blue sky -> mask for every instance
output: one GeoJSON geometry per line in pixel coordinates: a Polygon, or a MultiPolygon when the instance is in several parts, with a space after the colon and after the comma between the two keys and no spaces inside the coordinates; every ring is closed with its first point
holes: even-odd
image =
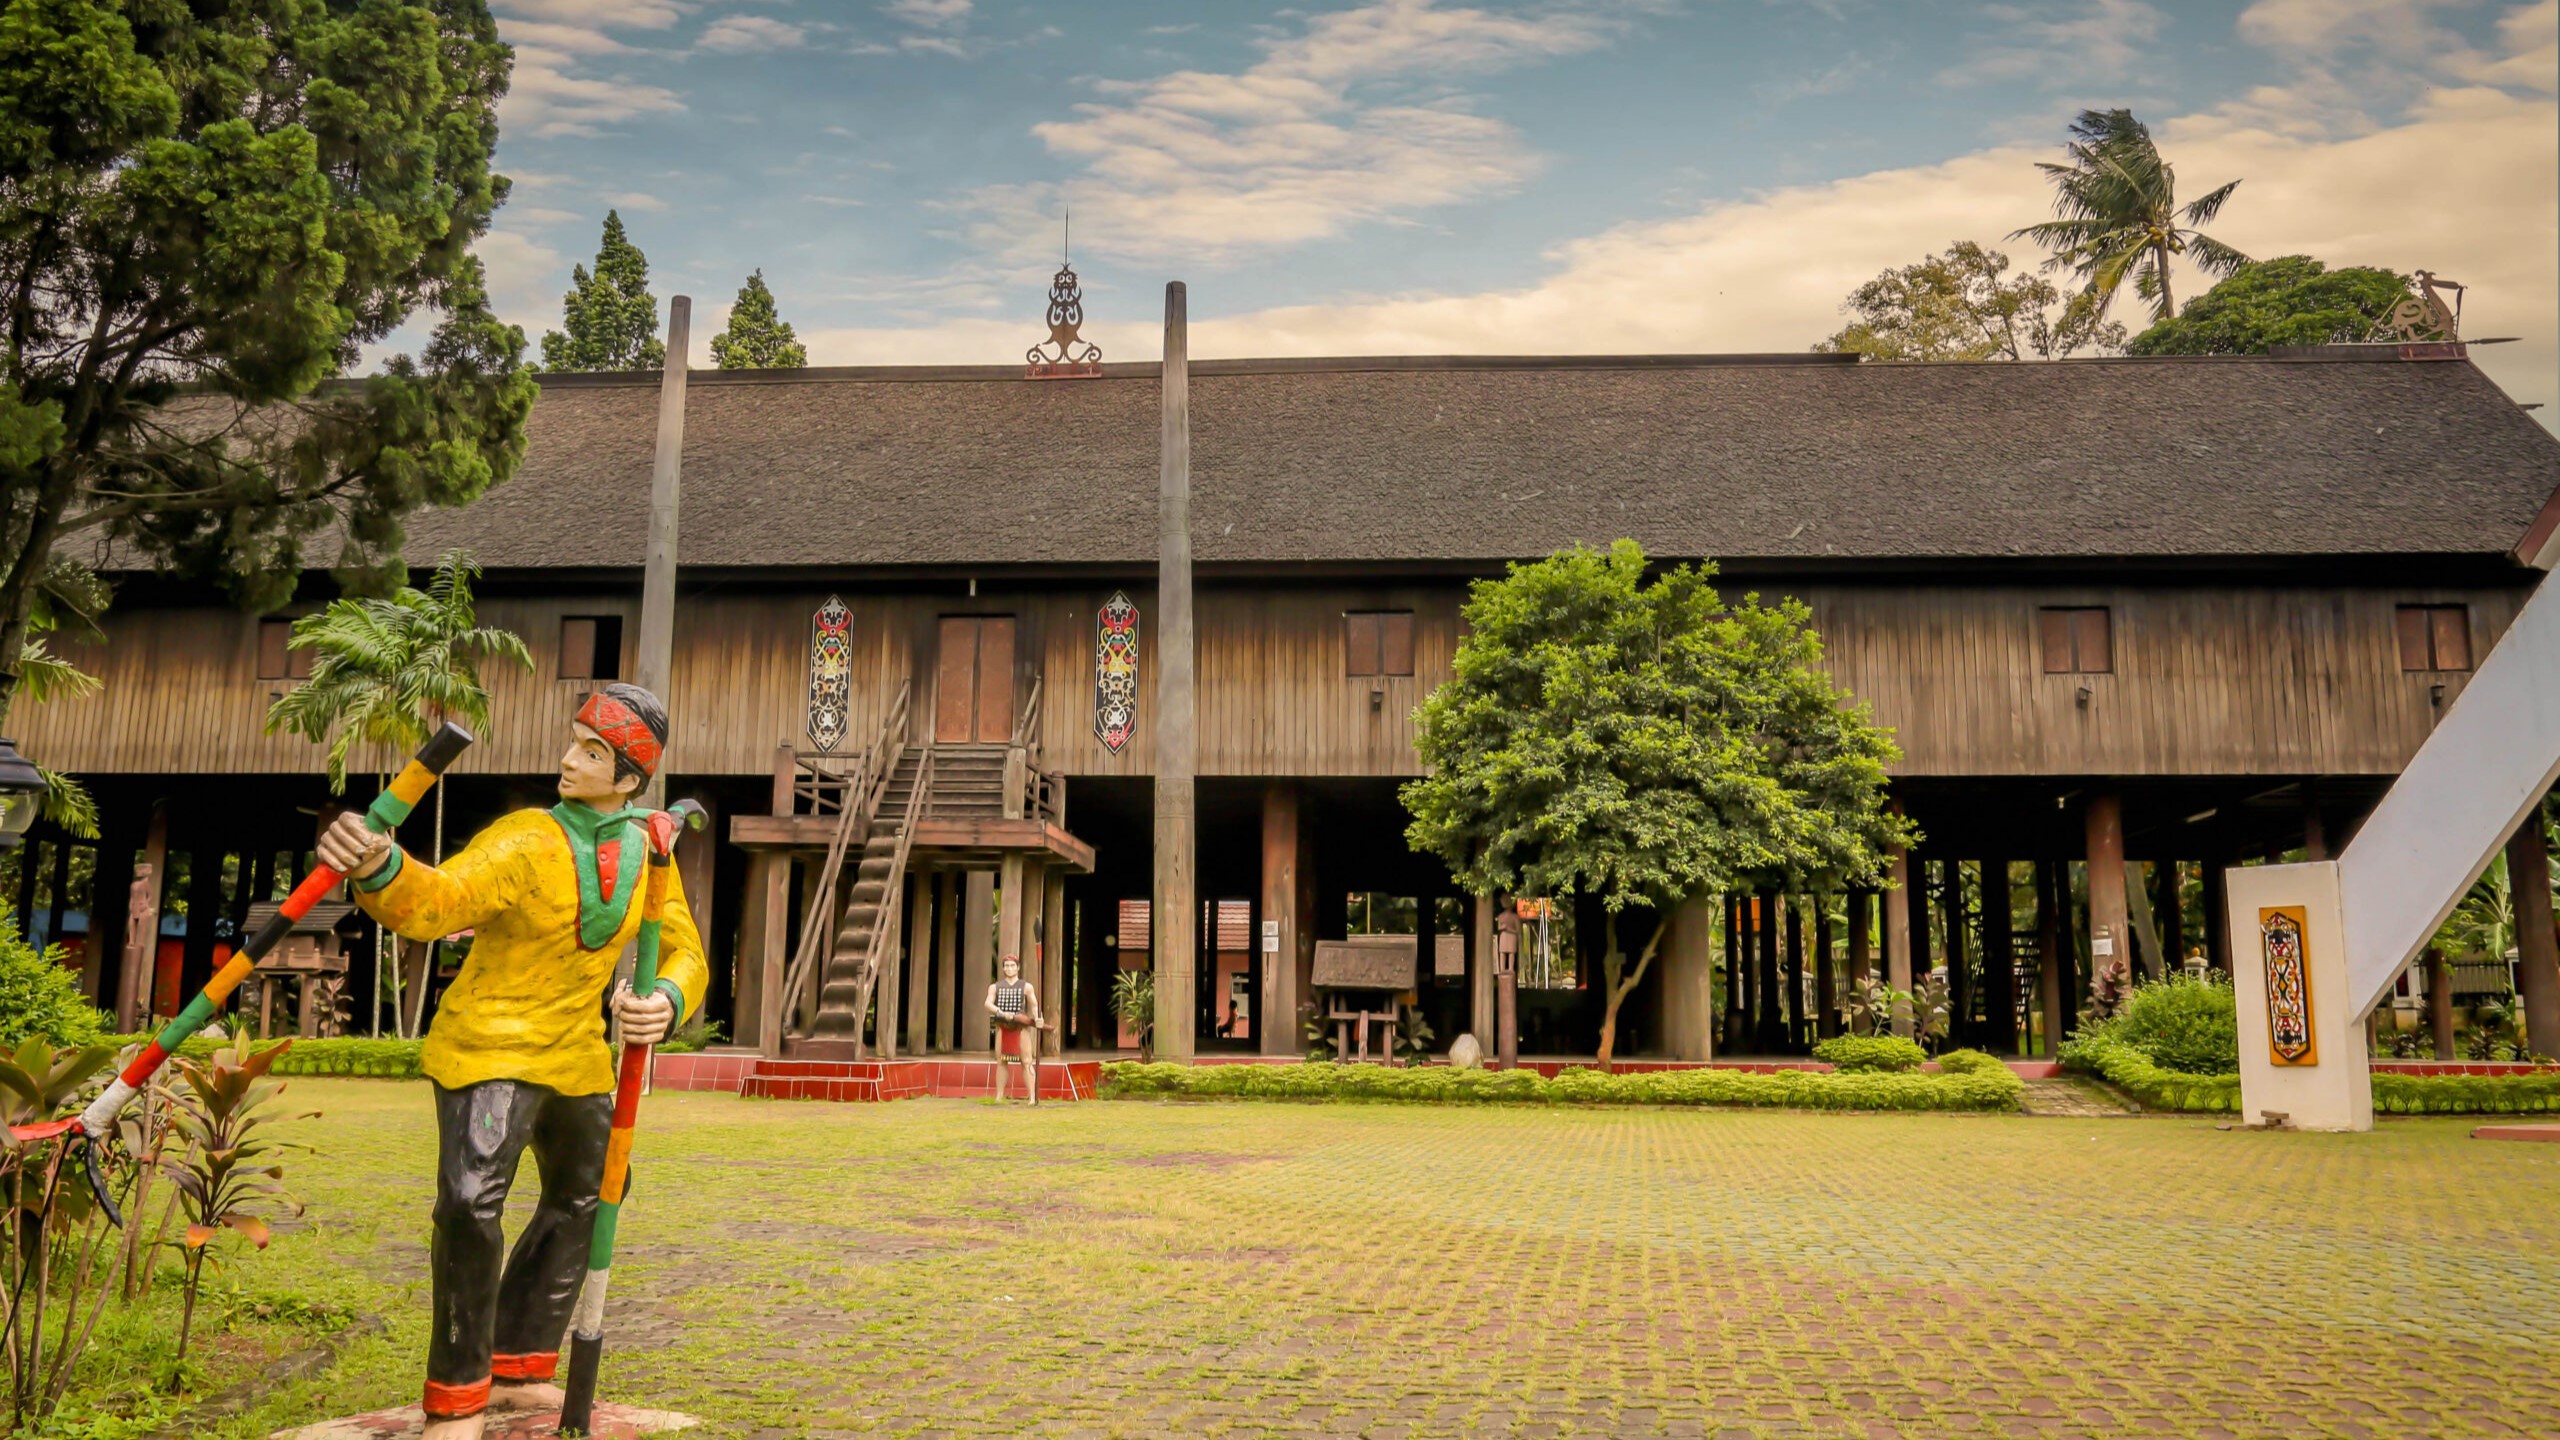
{"type": "Polygon", "coordinates": [[[2153,124],[2189,193],[2243,180],[2216,233],[2250,251],[2433,270],[2473,285],[2467,333],[2525,336],[2481,358],[2521,400],[2554,401],[2560,299],[2560,0],[2076,0],[1528,0],[1350,0],[1285,7],[1234,0],[881,0],[877,3],[493,0],[519,56],[499,153],[516,193],[483,246],[502,311],[538,336],[613,205],[651,259],[656,290],[696,297],[695,361],[748,269],[760,267],[818,363],[1011,362],[1034,340],[1068,205],[1093,335],[1113,358],[1153,358],[1163,281],[1189,282],[1197,354],[1800,349],[1839,325],[1838,299],[1878,269],[2044,217],[2034,168],[2082,106],[2128,104],[2153,124]]]}

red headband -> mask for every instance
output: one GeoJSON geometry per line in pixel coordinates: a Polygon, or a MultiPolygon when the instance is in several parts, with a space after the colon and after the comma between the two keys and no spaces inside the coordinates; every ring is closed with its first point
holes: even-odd
{"type": "Polygon", "coordinates": [[[591,693],[576,715],[576,720],[596,732],[600,738],[645,779],[654,773],[662,754],[660,742],[643,719],[628,706],[602,691],[591,693]]]}

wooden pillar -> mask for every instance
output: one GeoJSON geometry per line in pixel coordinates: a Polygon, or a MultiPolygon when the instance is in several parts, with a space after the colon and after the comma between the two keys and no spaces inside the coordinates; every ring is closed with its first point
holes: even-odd
{"type": "MultiPolygon", "coordinates": [[[[869,957],[875,971],[871,1053],[884,1061],[898,1058],[903,1021],[906,960],[903,937],[894,930],[884,930],[877,938],[882,951],[869,957]]],[[[883,894],[883,905],[894,899],[907,908],[903,915],[911,917],[914,875],[900,876],[896,889],[883,894]]]]}
{"type": "Polygon", "coordinates": [[[1833,960],[1830,914],[1825,896],[1817,895],[1811,900],[1814,908],[1814,930],[1812,956],[1815,990],[1817,1039],[1828,1039],[1840,1032],[1838,997],[1833,960]]]}
{"type": "Polygon", "coordinates": [[[49,877],[45,934],[49,944],[62,944],[62,923],[66,907],[66,893],[69,884],[70,866],[74,844],[67,837],[55,842],[51,848],[51,873],[49,877]]]}
{"type": "Polygon", "coordinates": [[[2164,958],[2172,972],[2183,969],[2189,948],[2185,925],[2182,872],[2178,860],[2153,861],[2150,867],[2154,880],[2154,910],[2161,939],[2164,958]]]}
{"type": "MultiPolygon", "coordinates": [[[[216,926],[223,916],[224,898],[222,887],[224,852],[219,846],[194,848],[189,852],[190,870],[187,892],[187,922],[179,981],[178,1003],[182,1005],[212,977],[216,926]]],[[[382,980],[377,972],[376,983],[379,989],[382,980]]]]}
{"type": "Polygon", "coordinates": [[[1848,891],[1846,913],[1847,941],[1846,968],[1849,992],[1854,993],[1858,985],[1870,977],[1873,966],[1873,924],[1877,892],[1861,888],[1848,891]]]}
{"type": "Polygon", "coordinates": [[[112,1014],[122,1014],[118,989],[123,983],[121,961],[126,939],[126,919],[140,834],[131,807],[109,804],[101,807],[101,839],[94,868],[89,909],[89,933],[81,981],[83,997],[112,1014]]]}
{"type": "MultiPolygon", "coordinates": [[[[1037,898],[1032,894],[1034,864],[1024,852],[1011,852],[1000,859],[996,885],[997,924],[994,959],[998,961],[1007,954],[1015,957],[1024,965],[1026,975],[1030,974],[1032,916],[1039,914],[1037,898]]],[[[995,972],[991,963],[989,978],[992,983],[995,972]]]]}
{"type": "Polygon", "coordinates": [[[1808,1046],[1811,1027],[1805,1003],[1807,966],[1801,897],[1789,895],[1781,899],[1784,926],[1786,1043],[1790,1052],[1808,1046]]]}
{"type": "MultiPolygon", "coordinates": [[[[654,451],[635,670],[635,680],[676,714],[678,698],[671,693],[680,501],[680,472],[684,438],[690,300],[686,295],[670,297],[654,451]]],[[[651,808],[664,808],[666,773],[662,766],[642,787],[635,801],[651,808]]]]}
{"type": "Polygon", "coordinates": [[[2200,863],[2201,897],[2205,928],[2205,942],[2209,966],[2214,972],[2227,976],[2233,972],[2229,939],[2225,873],[2226,859],[2219,856],[2210,856],[2200,863]]]}
{"type": "Polygon", "coordinates": [[[961,976],[961,908],[970,890],[965,873],[948,870],[937,872],[933,1050],[949,1053],[958,1049],[961,976]]]}
{"type": "Polygon", "coordinates": [[[2019,1053],[2016,976],[2014,963],[2012,898],[2009,861],[2003,858],[1984,859],[1980,865],[1980,891],[1986,1023],[1982,1038],[1997,1054],[2019,1053]]]}
{"type": "Polygon", "coordinates": [[[1755,1046],[1761,1054],[1778,1054],[1783,1042],[1783,1028],[1781,1007],[1781,973],[1782,923],[1778,912],[1783,900],[1774,892],[1759,896],[1758,964],[1755,1027],[1755,1046]]]}
{"type": "Polygon", "coordinates": [[[2441,948],[2430,945],[2423,953],[2422,961],[2433,1056],[2437,1061],[2449,1061],[2455,1058],[2455,1047],[2450,972],[2441,948]]]}
{"type": "Polygon", "coordinates": [[[2085,847],[2089,901],[2088,932],[2093,967],[2102,969],[2113,963],[2128,960],[2128,923],[2120,798],[2114,792],[2101,792],[2090,797],[2085,814],[2085,847]]]}
{"type": "Polygon", "coordinates": [[[2302,814],[2304,837],[2304,859],[2311,862],[2324,861],[2331,858],[2323,817],[2310,785],[2306,782],[2304,788],[2304,804],[2302,814]]]}
{"type": "MultiPolygon", "coordinates": [[[[1490,1059],[1498,1053],[1498,1023],[1496,988],[1496,936],[1494,922],[1498,903],[1492,897],[1474,896],[1469,899],[1469,945],[1470,1031],[1477,1039],[1481,1052],[1490,1059]]],[[[1293,1032],[1290,1038],[1293,1050],[1297,1039],[1293,1032]]]]}
{"type": "Polygon", "coordinates": [[[1166,285],[1161,400],[1157,657],[1152,934],[1156,981],[1155,1054],[1163,1060],[1188,1061],[1195,1048],[1199,905],[1196,893],[1196,702],[1190,518],[1186,289],[1180,281],[1166,285]]]}
{"type": "MultiPolygon", "coordinates": [[[[1888,865],[1889,888],[1879,896],[1885,950],[1887,987],[1900,991],[1910,991],[1913,978],[1913,959],[1909,901],[1912,888],[1912,861],[1907,851],[1897,846],[1890,855],[1888,865]]],[[[1894,1034],[1909,1037],[1913,1027],[1907,1007],[1897,1006],[1893,1026],[1894,1034]]]]}
{"type": "Polygon", "coordinates": [[[39,875],[43,868],[44,842],[28,839],[18,845],[16,870],[17,888],[12,902],[13,918],[20,938],[33,945],[39,930],[35,900],[39,875]]]}
{"type": "Polygon", "coordinates": [[[1039,933],[1041,999],[1045,1018],[1056,1028],[1043,1036],[1052,1053],[1062,1052],[1069,1035],[1066,976],[1071,948],[1067,926],[1065,886],[1066,871],[1062,868],[1042,866],[1039,891],[1041,898],[1039,933]]]}
{"type": "Polygon", "coordinates": [[[1962,861],[1951,858],[1942,863],[1940,880],[1941,902],[1946,940],[1944,962],[1949,990],[1949,1045],[1966,1047],[1975,1043],[1973,1015],[1976,996],[1968,954],[1962,861]]]}
{"type": "Polygon", "coordinates": [[[2555,932],[2542,806],[2533,807],[2507,846],[2508,869],[2519,956],[2517,968],[2518,988],[2528,1044],[2534,1053],[2560,1057],[2560,932],[2555,932]]]}
{"type": "Polygon", "coordinates": [[[901,966],[907,976],[900,1008],[903,1013],[903,1046],[909,1054],[923,1054],[930,1046],[928,1002],[930,998],[937,883],[934,870],[919,867],[911,873],[906,945],[901,966]]]}
{"type": "Polygon", "coordinates": [[[2040,1001],[2047,1056],[2057,1056],[2067,1028],[2065,975],[2070,973],[2060,901],[2067,885],[2066,862],[2055,860],[2034,861],[2037,908],[2040,1001]]]}
{"type": "Polygon", "coordinates": [[[1746,961],[1742,927],[1744,900],[1740,894],[1728,891],[1723,898],[1725,946],[1725,994],[1723,1040],[1728,1050],[1738,1053],[1747,1049],[1744,1033],[1744,1007],[1746,961]]]}
{"type": "Polygon", "coordinates": [[[955,998],[958,1028],[957,1047],[967,1054],[992,1049],[992,1024],[984,1010],[984,993],[993,980],[995,952],[995,873],[974,869],[965,874],[961,888],[961,972],[955,998]]]}
{"type": "Polygon", "coordinates": [[[1718,918],[1712,901],[1704,895],[1685,900],[1671,914],[1658,962],[1661,975],[1661,1051],[1668,1060],[1705,1061],[1714,1057],[1713,1030],[1712,976],[1718,918]]]}
{"type": "Polygon", "coordinates": [[[1295,960],[1301,919],[1298,908],[1299,796],[1295,783],[1276,780],[1265,787],[1262,799],[1261,836],[1260,933],[1253,938],[1261,982],[1261,1014],[1255,1019],[1259,1052],[1271,1056],[1298,1053],[1300,1043],[1298,1013],[1301,1001],[1295,960]]]}

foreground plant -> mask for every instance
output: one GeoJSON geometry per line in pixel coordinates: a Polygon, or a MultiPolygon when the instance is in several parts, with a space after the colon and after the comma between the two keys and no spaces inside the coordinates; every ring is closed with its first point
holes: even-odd
{"type": "MultiPolygon", "coordinates": [[[[1,1260],[0,1343],[5,1343],[11,1418],[16,1427],[52,1413],[94,1328],[109,1285],[100,1265],[110,1249],[108,1217],[78,1172],[71,1142],[62,1137],[22,1143],[0,1128],[0,1203],[8,1230],[1,1260]]],[[[87,1082],[106,1069],[116,1053],[104,1044],[57,1049],[41,1037],[28,1037],[12,1053],[0,1054],[0,1127],[38,1124],[74,1109],[87,1082]]]]}
{"type": "Polygon", "coordinates": [[[160,1166],[176,1190],[188,1222],[180,1243],[185,1259],[184,1295],[177,1354],[183,1364],[204,1268],[211,1256],[210,1245],[226,1228],[239,1233],[263,1251],[272,1237],[267,1217],[278,1212],[299,1216],[303,1209],[282,1190],[282,1165],[253,1163],[262,1155],[309,1147],[265,1140],[254,1133],[278,1118],[315,1119],[317,1112],[282,1118],[269,1109],[286,1084],[267,1077],[270,1066],[291,1047],[288,1043],[247,1055],[236,1049],[220,1050],[207,1062],[175,1061],[181,1080],[170,1122],[186,1146],[177,1157],[161,1159],[160,1166]]]}

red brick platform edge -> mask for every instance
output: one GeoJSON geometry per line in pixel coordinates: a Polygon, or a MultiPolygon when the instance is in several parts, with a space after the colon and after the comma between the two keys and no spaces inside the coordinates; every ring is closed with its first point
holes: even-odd
{"type": "Polygon", "coordinates": [[[2471,1139],[2530,1141],[2560,1143],[2560,1124],[2500,1124],[2476,1127],[2471,1133],[2471,1139]]]}
{"type": "MultiPolygon", "coordinates": [[[[882,1062],[772,1060],[734,1052],[699,1052],[655,1056],[653,1078],[656,1089],[734,1093],[751,1098],[877,1102],[919,1097],[972,1098],[995,1093],[995,1062],[990,1059],[936,1058],[882,1062]]],[[[1092,1099],[1101,1080],[1098,1061],[1047,1062],[1041,1064],[1042,1100],[1092,1099]]],[[[1021,1093],[1019,1070],[1010,1078],[1012,1093],[1021,1093]]]]}

